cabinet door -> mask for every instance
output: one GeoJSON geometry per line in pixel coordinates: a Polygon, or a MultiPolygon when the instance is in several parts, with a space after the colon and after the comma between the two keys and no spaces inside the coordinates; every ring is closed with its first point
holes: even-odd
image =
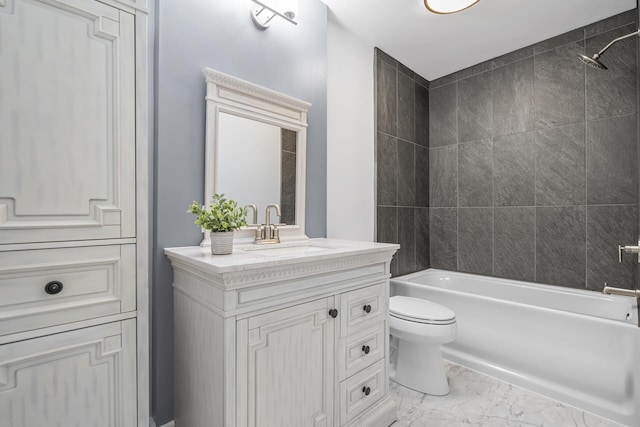
{"type": "Polygon", "coordinates": [[[241,346],[238,350],[240,372],[239,378],[246,378],[238,386],[239,393],[237,404],[242,413],[238,414],[238,425],[263,426],[329,427],[333,425],[334,371],[334,337],[335,321],[327,313],[333,306],[334,297],[330,297],[253,317],[243,324],[245,331],[239,333],[241,346]]]}
{"type": "Polygon", "coordinates": [[[135,95],[134,16],[96,1],[86,0],[0,0],[0,148],[0,243],[14,243],[133,237],[135,233],[135,95]]]}
{"type": "Polygon", "coordinates": [[[62,426],[67,427],[128,427],[136,425],[136,395],[135,320],[127,320],[0,346],[0,427],[62,426]]]}

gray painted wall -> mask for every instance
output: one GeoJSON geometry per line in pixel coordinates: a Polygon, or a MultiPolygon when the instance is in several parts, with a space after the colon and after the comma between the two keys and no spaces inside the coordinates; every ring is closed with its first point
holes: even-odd
{"type": "Polygon", "coordinates": [[[173,345],[172,268],[163,253],[165,247],[198,245],[201,239],[201,233],[186,210],[192,200],[202,200],[204,189],[205,85],[202,68],[210,67],[313,103],[308,115],[307,154],[306,231],[310,237],[324,237],[326,233],[326,128],[327,8],[318,0],[299,0],[299,24],[295,26],[277,19],[269,29],[262,31],[256,28],[249,16],[249,2],[240,1],[184,0],[180,1],[156,1],[155,116],[155,157],[154,240],[152,294],[152,414],[158,426],[173,419],[173,345]]]}
{"type": "MultiPolygon", "coordinates": [[[[596,52],[614,38],[635,31],[637,14],[634,10],[570,32],[480,64],[429,83],[429,263],[431,267],[597,290],[601,290],[605,281],[619,287],[633,287],[637,279],[637,263],[630,255],[621,264],[617,262],[617,245],[635,243],[638,233],[638,192],[637,77],[636,37],[615,45],[602,57],[610,71],[593,70],[576,61],[578,52],[596,52]]],[[[389,222],[387,228],[396,229],[401,245],[403,221],[398,215],[397,223],[389,222]]],[[[396,167],[398,180],[405,172],[398,145],[396,167]]],[[[378,148],[378,167],[385,165],[378,148]]],[[[398,185],[399,196],[406,190],[398,185]]],[[[386,169],[381,175],[395,172],[386,169]]]]}

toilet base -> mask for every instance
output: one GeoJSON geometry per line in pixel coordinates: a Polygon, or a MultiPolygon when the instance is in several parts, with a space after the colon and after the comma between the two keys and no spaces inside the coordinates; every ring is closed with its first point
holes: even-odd
{"type": "Polygon", "coordinates": [[[450,390],[444,370],[440,348],[440,345],[427,345],[400,339],[398,345],[396,371],[394,381],[408,388],[427,394],[432,395],[443,396],[449,394],[450,390]]]}

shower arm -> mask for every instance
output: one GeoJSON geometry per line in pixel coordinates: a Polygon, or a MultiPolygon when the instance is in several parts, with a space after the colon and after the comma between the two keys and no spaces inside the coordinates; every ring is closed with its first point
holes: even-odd
{"type": "Polygon", "coordinates": [[[600,57],[603,53],[613,45],[618,42],[625,39],[635,36],[640,36],[640,29],[635,32],[620,37],[613,40],[602,49],[596,54],[594,55],[594,59],[596,59],[600,57]]]}

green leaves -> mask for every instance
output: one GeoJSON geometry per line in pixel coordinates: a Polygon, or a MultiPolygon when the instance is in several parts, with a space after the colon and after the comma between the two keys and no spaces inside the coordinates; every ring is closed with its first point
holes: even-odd
{"type": "Polygon", "coordinates": [[[232,199],[227,200],[223,194],[214,194],[209,205],[208,210],[203,208],[197,201],[193,201],[187,212],[193,213],[196,217],[195,223],[205,229],[215,232],[225,232],[237,230],[242,226],[246,225],[246,209],[237,206],[237,202],[232,199]]]}

